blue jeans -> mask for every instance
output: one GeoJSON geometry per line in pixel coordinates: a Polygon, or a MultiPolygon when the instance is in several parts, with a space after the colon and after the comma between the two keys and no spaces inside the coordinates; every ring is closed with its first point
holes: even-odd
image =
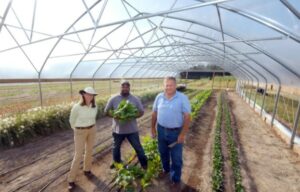
{"type": "Polygon", "coordinates": [[[134,149],[138,157],[140,163],[143,168],[147,167],[147,158],[145,155],[144,151],[140,142],[138,131],[134,133],[126,134],[121,134],[113,133],[113,137],[114,141],[113,146],[113,158],[114,162],[121,163],[121,150],[120,150],[122,142],[123,142],[125,138],[126,138],[134,149]]]}
{"type": "Polygon", "coordinates": [[[157,127],[158,137],[158,146],[161,158],[162,165],[165,172],[170,172],[170,176],[172,181],[176,183],[180,182],[181,178],[182,168],[183,163],[182,156],[183,148],[183,144],[176,144],[174,147],[170,148],[167,146],[170,144],[177,141],[179,135],[181,131],[181,129],[177,129],[171,130],[164,128],[160,125],[158,123],[157,127]],[[170,163],[170,158],[171,160],[171,166],[170,163]]]}

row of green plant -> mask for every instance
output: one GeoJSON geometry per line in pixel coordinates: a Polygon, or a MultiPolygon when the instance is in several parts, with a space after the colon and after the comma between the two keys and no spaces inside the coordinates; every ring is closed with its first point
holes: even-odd
{"type": "MultiPolygon", "coordinates": [[[[143,169],[135,164],[115,164],[116,170],[117,170],[116,175],[115,184],[116,184],[123,190],[127,192],[132,192],[139,188],[144,191],[151,183],[152,179],[157,177],[160,171],[162,170],[158,148],[158,143],[156,139],[153,139],[148,136],[143,138],[142,146],[143,146],[146,155],[148,159],[148,166],[146,170],[143,169]]],[[[132,156],[129,161],[129,163],[132,159],[132,156]]],[[[136,155],[133,156],[136,157],[136,155]]]]}
{"type": "Polygon", "coordinates": [[[191,112],[192,110],[191,115],[192,119],[195,119],[193,118],[197,117],[199,111],[203,105],[211,95],[212,91],[210,90],[205,90],[203,91],[202,91],[195,96],[194,97],[191,101],[191,109],[192,107],[191,112]]]}
{"type": "Polygon", "coordinates": [[[233,171],[235,190],[237,192],[243,192],[244,190],[243,186],[242,185],[242,178],[240,170],[238,154],[237,148],[236,144],[234,140],[233,131],[231,124],[231,118],[228,103],[226,98],[224,98],[223,101],[223,112],[225,116],[225,123],[227,138],[227,147],[229,151],[229,157],[231,165],[233,171]]]}
{"type": "Polygon", "coordinates": [[[185,95],[189,98],[191,98],[195,97],[195,94],[196,96],[199,92],[199,90],[197,89],[185,89],[187,90],[183,91],[185,95]]]}
{"type": "MultiPolygon", "coordinates": [[[[63,130],[70,129],[69,120],[69,116],[71,108],[74,103],[67,103],[69,104],[64,104],[47,107],[39,107],[28,110],[26,112],[9,117],[0,119],[0,147],[7,147],[18,146],[23,144],[36,137],[49,135],[56,132],[63,130]]],[[[104,113],[103,111],[108,98],[104,98],[96,101],[98,107],[98,111],[97,118],[103,117],[104,113]]],[[[158,92],[143,93],[142,95],[138,95],[144,103],[145,102],[154,99],[158,92]]]]}
{"type": "Polygon", "coordinates": [[[212,190],[218,192],[224,191],[223,190],[223,161],[221,143],[221,136],[222,116],[222,104],[221,93],[218,97],[217,114],[216,120],[215,135],[213,147],[213,164],[212,183],[212,190]]]}
{"type": "MultiPolygon", "coordinates": [[[[148,169],[144,170],[140,167],[136,165],[126,165],[129,163],[121,164],[116,164],[117,170],[115,182],[120,188],[126,191],[136,191],[134,190],[140,188],[144,191],[151,183],[152,179],[157,177],[160,171],[162,170],[158,148],[157,140],[152,139],[149,137],[145,137],[142,144],[146,155],[148,159],[148,169]]],[[[207,100],[211,94],[211,90],[206,90],[196,94],[194,90],[186,90],[185,93],[190,96],[197,94],[191,100],[192,109],[193,117],[195,117],[199,113],[200,109],[207,100]]],[[[133,159],[131,158],[133,157],[129,158],[129,162],[133,159]]]]}
{"type": "Polygon", "coordinates": [[[224,181],[223,168],[224,162],[223,164],[224,159],[222,155],[222,144],[221,139],[222,126],[225,126],[225,128],[227,139],[227,149],[229,153],[229,157],[231,168],[233,172],[234,184],[234,190],[237,192],[243,192],[244,190],[242,183],[242,179],[239,162],[238,153],[236,144],[234,140],[233,131],[231,124],[231,113],[229,109],[228,103],[222,91],[218,98],[218,110],[216,120],[216,125],[214,142],[213,151],[213,166],[212,183],[212,187],[213,191],[219,192],[224,191],[224,181]]]}

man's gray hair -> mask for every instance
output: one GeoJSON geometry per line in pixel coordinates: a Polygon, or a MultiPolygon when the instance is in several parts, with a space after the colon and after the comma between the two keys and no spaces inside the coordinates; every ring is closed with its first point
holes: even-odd
{"type": "Polygon", "coordinates": [[[164,81],[171,80],[175,82],[176,84],[176,78],[172,76],[166,76],[164,79],[164,81]]]}

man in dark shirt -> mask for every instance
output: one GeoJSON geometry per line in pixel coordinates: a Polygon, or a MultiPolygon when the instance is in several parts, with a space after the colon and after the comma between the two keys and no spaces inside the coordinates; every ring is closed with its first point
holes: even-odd
{"type": "MultiPolygon", "coordinates": [[[[123,141],[126,138],[134,149],[135,150],[141,165],[145,170],[147,167],[147,159],[139,139],[138,128],[136,119],[137,118],[141,117],[144,113],[143,105],[139,99],[131,94],[130,93],[130,83],[127,81],[121,81],[121,91],[119,95],[114,96],[110,98],[106,106],[104,111],[108,116],[112,117],[108,110],[114,109],[113,110],[117,109],[119,105],[122,100],[126,100],[136,107],[138,111],[137,117],[128,121],[120,123],[118,119],[113,118],[113,122],[112,126],[113,130],[113,137],[114,141],[113,146],[113,158],[114,162],[118,163],[122,163],[121,156],[121,152],[120,148],[123,141]]],[[[114,164],[112,164],[111,168],[114,168],[114,164]]]]}

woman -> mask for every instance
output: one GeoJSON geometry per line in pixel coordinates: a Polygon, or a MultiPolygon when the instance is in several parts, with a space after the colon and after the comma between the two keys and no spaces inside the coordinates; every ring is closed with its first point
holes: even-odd
{"type": "Polygon", "coordinates": [[[67,189],[71,190],[75,188],[75,181],[76,177],[80,164],[81,158],[85,149],[84,161],[83,168],[85,176],[90,177],[94,174],[91,173],[92,159],[92,153],[95,140],[96,130],[96,123],[97,107],[95,103],[95,97],[97,94],[92,87],[87,87],[83,90],[78,91],[82,95],[82,100],[78,103],[74,105],[71,111],[70,118],[70,124],[74,131],[75,152],[70,171],[68,178],[69,185],[67,189]]]}

